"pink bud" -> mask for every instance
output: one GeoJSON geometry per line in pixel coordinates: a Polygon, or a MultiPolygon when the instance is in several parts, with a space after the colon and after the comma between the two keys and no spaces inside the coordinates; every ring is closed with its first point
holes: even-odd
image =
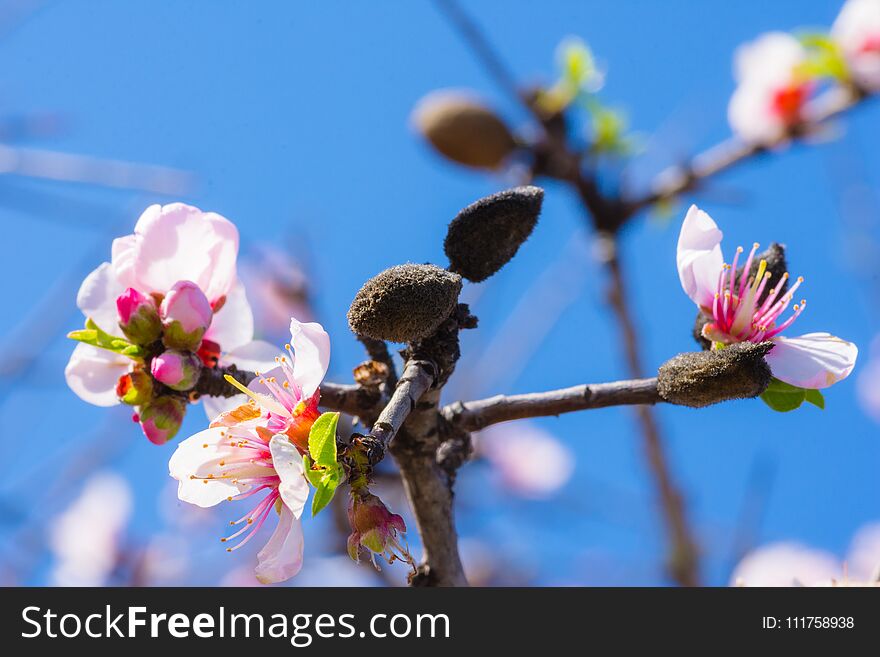
{"type": "Polygon", "coordinates": [[[397,559],[411,561],[411,556],[398,540],[396,534],[406,532],[406,526],[401,516],[390,512],[378,497],[368,492],[353,490],[348,511],[348,517],[352,532],[348,539],[348,552],[352,559],[359,561],[360,548],[363,547],[377,554],[386,556],[390,561],[397,559]]]}
{"type": "Polygon", "coordinates": [[[197,355],[192,352],[188,352],[173,350],[168,350],[153,358],[151,365],[151,372],[154,378],[160,382],[175,390],[184,391],[192,389],[197,382],[201,371],[201,362],[197,355]]]}
{"type": "Polygon", "coordinates": [[[162,327],[156,303],[152,297],[144,295],[133,288],[128,288],[116,301],[120,327],[124,334],[134,343],[144,345],[154,342],[159,338],[162,332],[162,327]]]}
{"type": "Polygon", "coordinates": [[[178,281],[163,299],[160,309],[160,313],[164,329],[163,341],[167,347],[188,351],[196,351],[205,333],[212,321],[213,313],[210,302],[200,288],[195,283],[188,281],[178,281]]]}
{"type": "Polygon", "coordinates": [[[155,399],[140,408],[139,421],[144,434],[154,444],[164,444],[173,438],[177,433],[182,423],[186,410],[186,402],[182,399],[177,397],[163,396],[155,399]]]}

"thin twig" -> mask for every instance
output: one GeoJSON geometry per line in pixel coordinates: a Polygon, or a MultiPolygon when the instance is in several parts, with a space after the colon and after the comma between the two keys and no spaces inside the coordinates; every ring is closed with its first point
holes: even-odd
{"type": "Polygon", "coordinates": [[[504,396],[498,395],[485,399],[466,402],[457,401],[444,407],[441,412],[446,421],[465,431],[476,431],[497,423],[520,419],[551,416],[578,411],[622,405],[649,404],[664,402],[657,390],[657,378],[650,378],[595,384],[584,384],[551,391],[504,396]]]}

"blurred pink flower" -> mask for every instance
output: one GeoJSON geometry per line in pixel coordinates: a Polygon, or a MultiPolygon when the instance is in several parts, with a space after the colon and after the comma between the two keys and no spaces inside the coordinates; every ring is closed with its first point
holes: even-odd
{"type": "Polygon", "coordinates": [[[128,483],[120,476],[110,473],[99,473],[91,477],[85,484],[79,495],[70,505],[51,525],[49,544],[54,560],[50,577],[53,584],[60,586],[100,586],[105,584],[119,561],[121,550],[121,542],[132,512],[132,495],[128,483]]]}
{"type": "Polygon", "coordinates": [[[479,446],[488,461],[493,465],[500,477],[502,484],[525,498],[545,498],[554,494],[568,482],[574,471],[575,458],[572,452],[553,435],[532,423],[526,422],[494,425],[478,433],[479,446]]]}
{"type": "Polygon", "coordinates": [[[728,118],[733,131],[746,142],[760,144],[770,143],[784,136],[788,129],[803,121],[803,108],[813,89],[813,82],[801,72],[801,65],[807,60],[807,51],[795,37],[783,32],[768,32],[750,43],[739,47],[735,54],[735,77],[738,85],[729,103],[728,118]]]}
{"type": "Polygon", "coordinates": [[[850,72],[857,84],[870,91],[880,91],[880,0],[847,0],[831,29],[831,36],[839,45],[850,68],[850,72]]]}
{"type": "Polygon", "coordinates": [[[880,422],[880,336],[876,336],[872,342],[869,352],[869,360],[861,369],[857,382],[857,389],[859,400],[864,411],[878,422],[880,422]]]}
{"type": "Polygon", "coordinates": [[[775,344],[766,357],[774,377],[791,385],[809,389],[825,388],[847,377],[854,367],[858,352],[856,345],[826,333],[810,333],[788,339],[781,335],[804,310],[806,301],[794,305],[792,314],[784,321],[780,319],[803,280],[799,278],[785,294],[779,295],[788,272],[769,289],[763,303],[760,299],[771,278],[766,261],[761,260],[753,279],[749,274],[759,244],[754,244],[744,265],[742,275],[736,276],[741,247],[737,249],[732,265],[725,264],[721,248],[723,233],[708,214],[692,204],[683,222],[677,248],[677,265],[682,289],[711,320],[703,328],[702,335],[716,347],[743,341],[760,342],[769,340],[775,344]]]}
{"type": "Polygon", "coordinates": [[[260,245],[243,258],[240,268],[240,275],[248,290],[257,325],[266,336],[281,336],[287,331],[290,317],[296,317],[303,321],[312,321],[314,317],[309,301],[309,282],[305,271],[300,262],[290,256],[284,251],[272,245],[260,245]]]}
{"type": "Polygon", "coordinates": [[[756,549],[744,557],[733,572],[730,584],[737,586],[778,587],[823,585],[841,578],[843,574],[842,566],[834,555],[791,542],[782,542],[769,544],[756,549]]]}

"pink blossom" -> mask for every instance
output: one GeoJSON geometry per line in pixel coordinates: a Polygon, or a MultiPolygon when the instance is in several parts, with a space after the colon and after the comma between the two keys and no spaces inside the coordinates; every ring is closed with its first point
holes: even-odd
{"type": "Polygon", "coordinates": [[[143,294],[132,288],[128,288],[116,301],[119,322],[119,326],[126,337],[136,344],[147,345],[158,340],[162,332],[162,325],[155,299],[143,294]]]}
{"type": "Polygon", "coordinates": [[[734,132],[747,142],[760,144],[771,143],[782,137],[792,128],[804,120],[803,112],[805,104],[813,90],[813,81],[804,74],[802,65],[807,61],[807,51],[794,36],[782,32],[770,32],[737,50],[735,56],[735,75],[738,85],[731,98],[728,110],[728,118],[734,132]]]}
{"type": "Polygon", "coordinates": [[[186,402],[179,397],[165,396],[160,396],[139,407],[141,411],[132,418],[138,421],[145,436],[154,444],[161,445],[166,443],[176,436],[182,424],[186,410],[186,402]]]}
{"type": "MultiPolygon", "coordinates": [[[[77,304],[83,313],[107,333],[119,335],[119,320],[131,320],[134,313],[149,307],[151,297],[165,297],[181,280],[195,284],[216,311],[203,338],[215,345],[224,365],[237,364],[238,353],[243,355],[243,367],[258,364],[263,367],[271,366],[277,351],[271,345],[253,341],[253,317],[243,286],[237,281],[236,260],[238,249],[238,232],[234,225],[222,216],[179,203],[149,206],[138,221],[133,234],[113,240],[111,261],[103,263],[85,278],[77,296],[77,304]]],[[[84,401],[101,406],[111,406],[117,403],[116,388],[120,377],[133,369],[134,360],[82,343],[77,345],[65,370],[68,385],[84,401]]],[[[206,311],[201,307],[202,321],[206,311]]]]}
{"type": "Polygon", "coordinates": [[[880,0],[847,0],[831,29],[831,36],[840,47],[855,82],[870,91],[880,91],[880,0]]]}
{"type": "Polygon", "coordinates": [[[329,337],[319,324],[304,324],[291,320],[291,340],[287,356],[277,358],[277,367],[259,376],[249,389],[237,384],[249,401],[220,415],[211,424],[210,428],[182,441],[169,462],[170,475],[179,482],[178,495],[181,500],[202,507],[209,507],[223,502],[263,496],[252,510],[233,523],[242,527],[222,541],[241,539],[230,551],[237,549],[252,539],[275,510],[279,516],[278,526],[265,547],[258,553],[257,579],[264,583],[280,582],[295,576],[302,566],[303,539],[300,521],[309,488],[304,472],[302,455],[307,451],[309,429],[318,416],[319,386],[329,364],[329,337]]]}
{"type": "Polygon", "coordinates": [[[765,358],[775,378],[798,387],[812,389],[825,388],[847,377],[854,367],[858,351],[856,345],[826,333],[811,333],[788,339],[781,335],[804,311],[806,302],[795,303],[792,314],[782,319],[804,278],[800,278],[783,294],[782,288],[788,277],[787,271],[779,281],[772,281],[765,260],[760,260],[754,277],[750,273],[759,244],[754,244],[739,276],[736,271],[743,248],[737,249],[732,265],[725,264],[721,249],[722,233],[710,216],[692,205],[684,220],[678,242],[677,263],[681,283],[685,292],[711,320],[703,327],[703,337],[712,342],[714,348],[741,341],[759,342],[770,341],[775,345],[765,358]]]}

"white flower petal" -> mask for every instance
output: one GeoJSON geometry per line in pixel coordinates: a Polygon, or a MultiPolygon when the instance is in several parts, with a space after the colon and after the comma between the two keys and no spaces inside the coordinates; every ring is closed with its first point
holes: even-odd
{"type": "Polygon", "coordinates": [[[309,492],[309,486],[304,475],[304,469],[303,458],[295,447],[285,435],[277,434],[270,441],[270,450],[275,469],[281,480],[279,487],[279,492],[284,503],[297,519],[301,517],[309,492]]]}
{"type": "Polygon", "coordinates": [[[254,334],[254,322],[253,313],[248,301],[244,286],[238,281],[226,296],[226,301],[222,308],[214,315],[210,327],[203,338],[218,343],[224,352],[230,352],[251,342],[254,334]]]}
{"type": "Polygon", "coordinates": [[[707,309],[711,308],[719,277],[724,263],[720,244],[724,235],[707,213],[692,205],[683,222],[677,246],[677,266],[682,287],[685,292],[697,305],[707,309]]]}
{"type": "Polygon", "coordinates": [[[810,389],[820,389],[825,388],[847,377],[854,367],[858,353],[856,345],[826,333],[812,333],[793,338],[787,338],[780,336],[773,338],[775,345],[765,358],[774,377],[795,386],[810,389]]]}
{"type": "Polygon", "coordinates": [[[217,472],[219,461],[234,456],[239,449],[230,445],[230,439],[224,436],[225,430],[219,427],[207,429],[188,438],[180,443],[169,461],[169,472],[172,478],[178,480],[178,496],[180,500],[202,507],[211,507],[246,490],[244,486],[231,483],[231,479],[200,479],[217,472]]]}
{"type": "Polygon", "coordinates": [[[119,377],[128,372],[131,366],[131,360],[112,352],[94,347],[80,342],[74,350],[65,369],[65,377],[68,385],[82,400],[95,405],[105,407],[113,406],[120,403],[115,392],[119,377]]]}
{"type": "Polygon", "coordinates": [[[101,329],[110,334],[118,336],[122,336],[118,323],[118,316],[116,300],[125,290],[116,278],[114,270],[111,264],[105,262],[100,265],[87,276],[81,285],[77,295],[77,305],[86,317],[91,318],[101,329]]]}
{"type": "Polygon", "coordinates": [[[278,524],[275,531],[265,546],[257,555],[258,563],[255,569],[256,578],[263,584],[272,584],[287,580],[296,575],[302,567],[304,544],[301,523],[286,506],[282,505],[278,524]]]}
{"type": "Polygon", "coordinates": [[[240,394],[230,397],[218,397],[204,396],[200,398],[207,417],[209,421],[213,421],[216,417],[225,412],[230,411],[238,407],[247,402],[248,398],[245,394],[240,394]]]}
{"type": "Polygon", "coordinates": [[[319,323],[302,323],[292,317],[290,326],[291,334],[291,344],[293,348],[295,357],[293,367],[294,378],[303,390],[304,398],[309,398],[319,386],[325,375],[329,366],[330,356],[330,337],[319,323]]]}

